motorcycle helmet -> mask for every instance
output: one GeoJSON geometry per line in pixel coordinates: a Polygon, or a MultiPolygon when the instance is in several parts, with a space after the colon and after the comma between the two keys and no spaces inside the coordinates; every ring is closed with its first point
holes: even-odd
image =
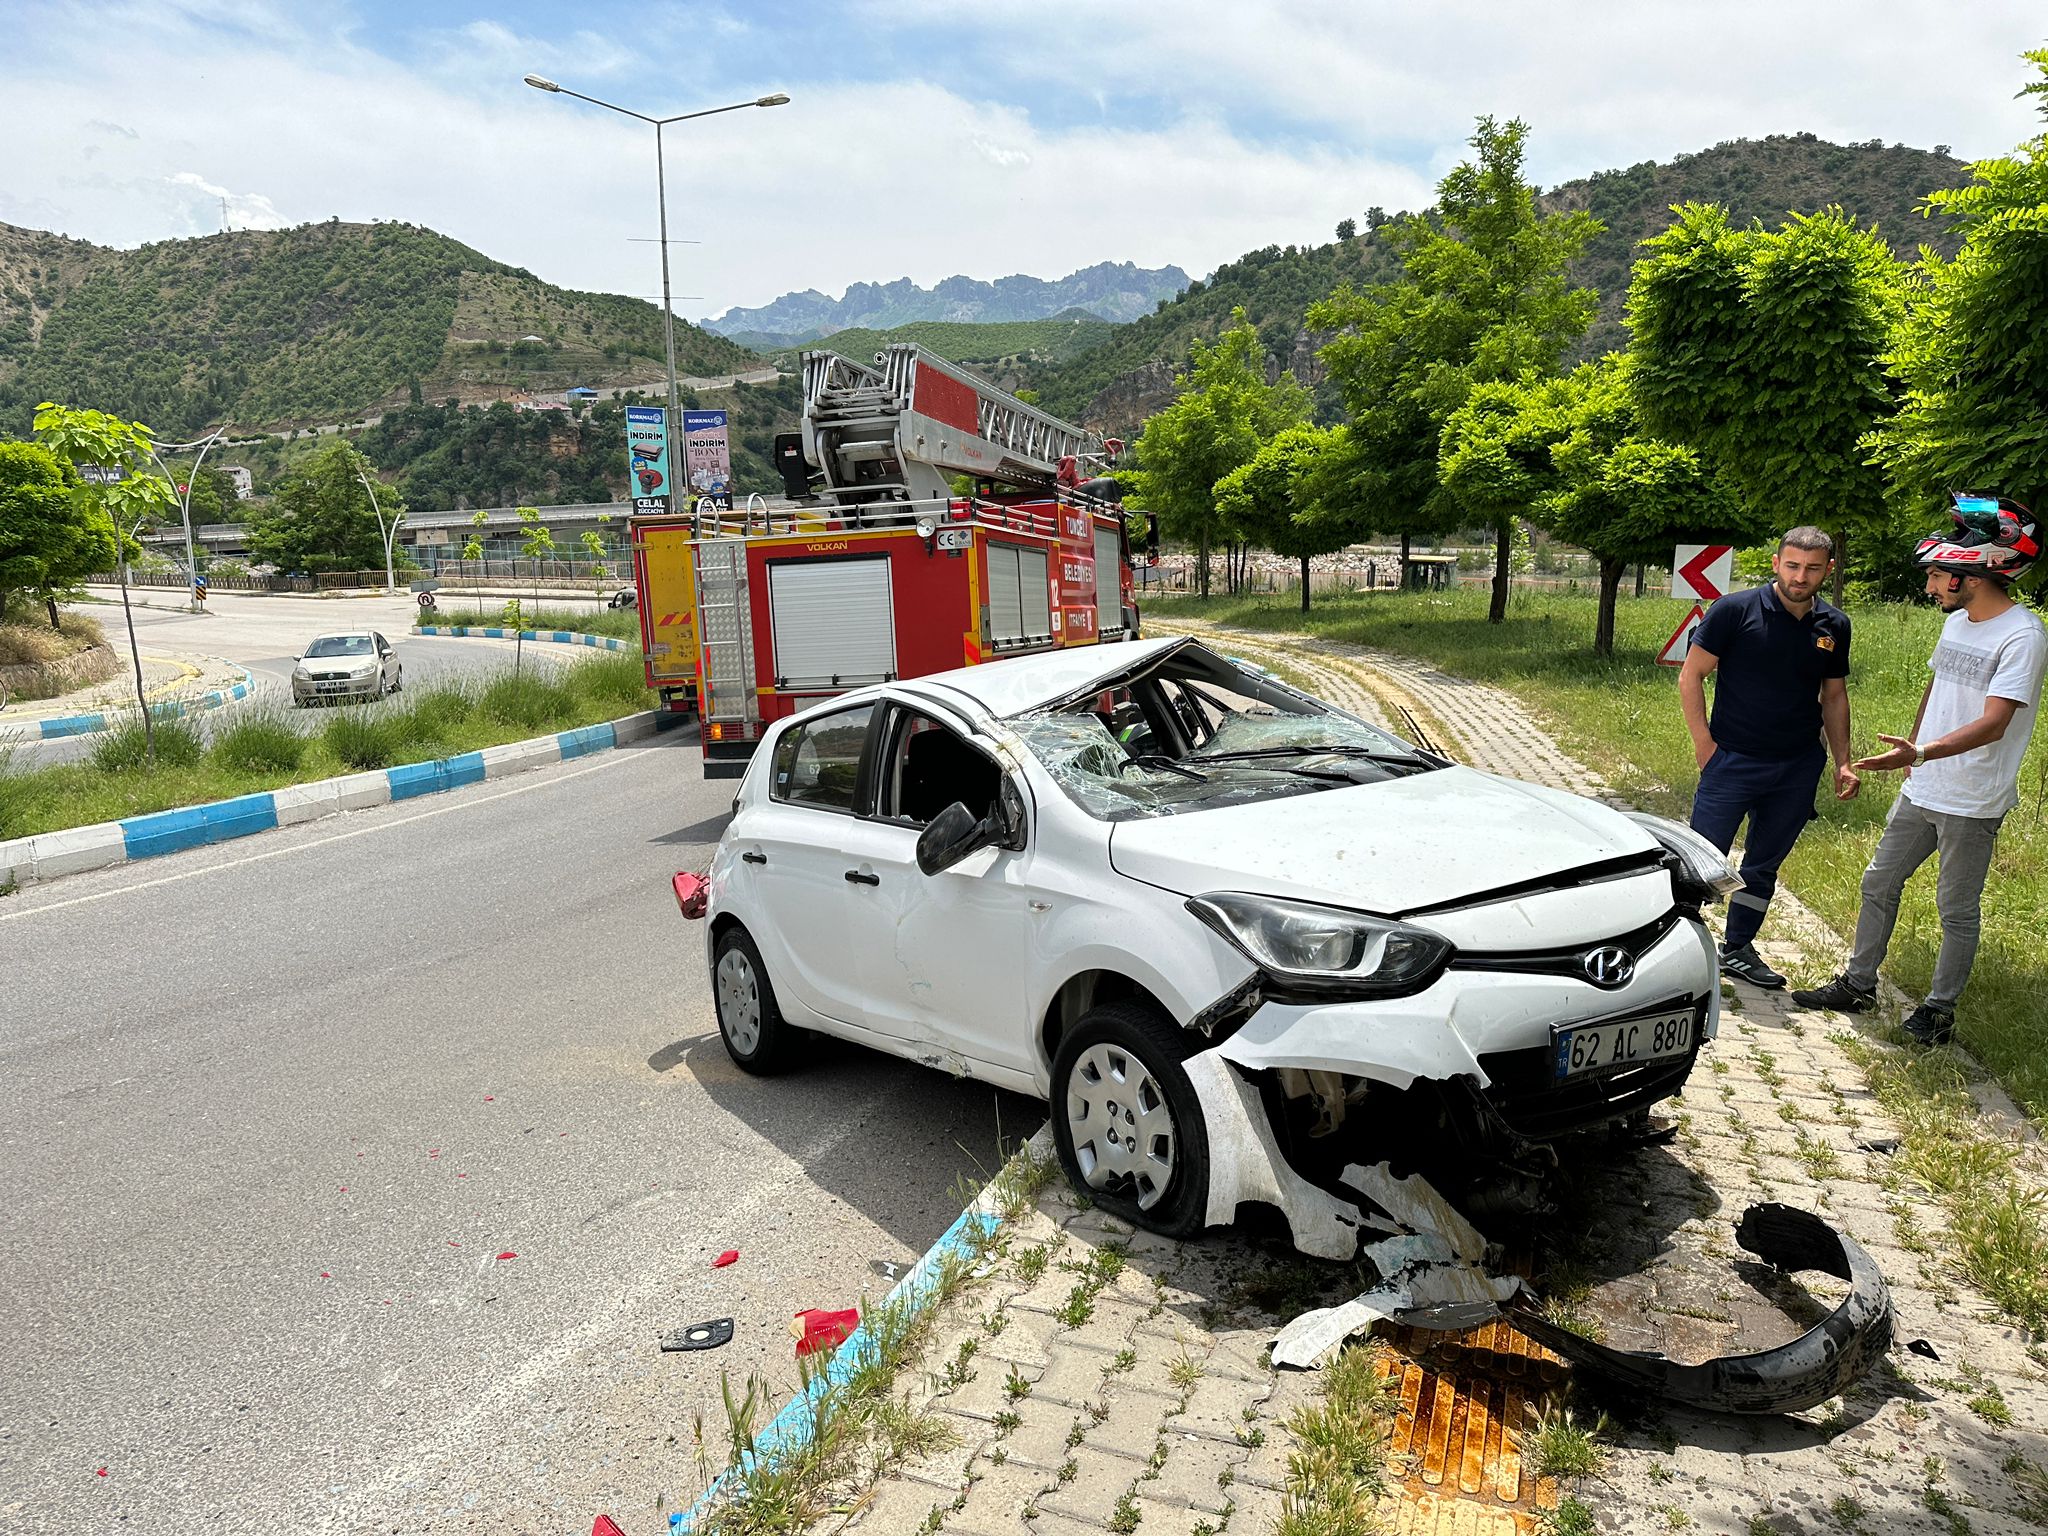
{"type": "Polygon", "coordinates": [[[1953,494],[1953,529],[1928,535],[1916,546],[1915,563],[1922,568],[1940,569],[1951,574],[1988,577],[2009,584],[2028,573],[2040,556],[2040,531],[2029,509],[2011,499],[1986,493],[1966,492],[1953,494]]]}

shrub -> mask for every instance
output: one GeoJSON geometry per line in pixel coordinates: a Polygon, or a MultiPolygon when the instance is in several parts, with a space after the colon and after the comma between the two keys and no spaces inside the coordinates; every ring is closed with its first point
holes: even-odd
{"type": "Polygon", "coordinates": [[[214,761],[227,768],[245,773],[272,773],[296,770],[301,764],[308,748],[307,739],[276,709],[264,709],[249,714],[215,734],[211,751],[214,761]]]}
{"type": "Polygon", "coordinates": [[[600,654],[575,664],[569,671],[567,681],[570,687],[585,698],[605,703],[643,706],[648,702],[643,661],[638,653],[617,652],[600,654]]]}
{"type": "MultiPolygon", "coordinates": [[[[92,767],[104,772],[124,772],[149,768],[148,738],[140,718],[125,720],[118,726],[100,735],[93,743],[89,756],[92,767]]],[[[181,719],[155,721],[154,730],[156,762],[158,766],[185,767],[198,763],[204,754],[204,746],[195,727],[181,719]]]]}
{"type": "Polygon", "coordinates": [[[575,711],[575,696],[565,684],[530,672],[499,676],[485,688],[481,700],[482,712],[494,720],[532,730],[541,730],[572,717],[575,711]]]}
{"type": "Polygon", "coordinates": [[[387,709],[383,718],[403,761],[427,760],[441,753],[447,743],[453,740],[476,712],[476,700],[471,693],[459,687],[444,686],[416,696],[402,709],[387,709]]]}
{"type": "Polygon", "coordinates": [[[364,707],[340,710],[323,729],[323,737],[330,752],[345,766],[358,771],[384,768],[402,760],[408,742],[399,717],[391,714],[378,714],[364,707]]]}

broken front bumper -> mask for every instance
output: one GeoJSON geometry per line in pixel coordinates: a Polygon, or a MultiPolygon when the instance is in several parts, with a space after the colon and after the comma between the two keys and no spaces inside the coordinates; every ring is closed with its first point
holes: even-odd
{"type": "Polygon", "coordinates": [[[1683,1365],[1657,1353],[1618,1351],[1550,1323],[1526,1296],[1511,1304],[1506,1314],[1514,1326],[1561,1356],[1623,1388],[1708,1411],[1744,1414],[1786,1413],[1814,1407],[1842,1393],[1877,1365],[1891,1345],[1893,1324],[1888,1287],[1876,1265],[1854,1240],[1807,1211],[1769,1202],[1748,1207],[1735,1231],[1738,1244],[1764,1262],[1786,1272],[1818,1270],[1850,1282],[1850,1293],[1831,1315],[1791,1342],[1774,1349],[1683,1365]]]}

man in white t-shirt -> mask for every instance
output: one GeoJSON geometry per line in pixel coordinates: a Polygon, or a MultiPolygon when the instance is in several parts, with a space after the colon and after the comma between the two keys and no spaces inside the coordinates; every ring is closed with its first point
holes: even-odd
{"type": "Polygon", "coordinates": [[[2018,801],[2018,777],[2040,702],[2048,639],[2041,620],[2013,599],[2008,586],[2030,569],[2040,554],[2040,531],[2028,510],[2004,497],[1956,495],[1955,530],[1922,540],[1915,561],[1927,570],[1926,590],[1948,615],[1930,663],[1930,678],[1910,737],[1880,736],[1890,749],[1854,763],[1856,770],[1899,770],[1908,774],[1861,885],[1861,904],[1851,954],[1842,975],[1820,987],[1791,993],[1798,1005],[1854,1012],[1870,1009],[1906,882],[1931,854],[1940,853],[1936,896],[1943,936],[1929,992],[1902,1025],[1912,1038],[1931,1047],[1952,1038],[1956,1005],[1971,970],[1981,927],[1981,897],[2001,822],[2018,801]]]}

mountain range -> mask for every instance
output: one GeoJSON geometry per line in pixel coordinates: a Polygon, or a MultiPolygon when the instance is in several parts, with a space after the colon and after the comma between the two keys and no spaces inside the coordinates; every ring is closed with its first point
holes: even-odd
{"type": "Polygon", "coordinates": [[[881,330],[917,321],[990,322],[1042,320],[1076,309],[1103,320],[1122,322],[1152,312],[1160,302],[1182,293],[1191,279],[1177,265],[1148,270],[1127,262],[1105,261],[1052,281],[1022,274],[986,282],[962,276],[948,277],[928,290],[905,278],[885,283],[855,283],[837,300],[813,289],[784,295],[764,307],[732,309],[705,324],[708,329],[761,351],[797,345],[852,327],[881,330]]]}
{"type": "MultiPolygon", "coordinates": [[[[1599,314],[1572,361],[1588,359],[1626,344],[1623,316],[1631,267],[1640,242],[1665,228],[1674,205],[1689,201],[1720,202],[1738,225],[1757,219],[1774,226],[1791,215],[1837,204],[1866,225],[1873,224],[1903,260],[1924,243],[1952,255],[1958,244],[1944,220],[1920,214],[1927,193],[1967,182],[1968,167],[1941,147],[1931,151],[1873,141],[1841,146],[1803,133],[1725,142],[1666,163],[1648,162],[1568,181],[1540,197],[1546,210],[1588,209],[1607,226],[1570,270],[1574,280],[1599,291],[1599,314]]],[[[1400,276],[1399,258],[1374,226],[1374,209],[1351,236],[1320,245],[1270,246],[1224,265],[1165,306],[1109,333],[1102,346],[1049,363],[1021,362],[1002,382],[1036,389],[1047,410],[1092,427],[1128,437],[1173,397],[1173,382],[1195,340],[1214,338],[1241,306],[1258,330],[1271,369],[1286,368],[1319,392],[1318,413],[1335,420],[1339,407],[1324,378],[1316,351],[1323,340],[1304,326],[1305,309],[1345,281],[1362,288],[1400,276]]]]}
{"type": "MultiPolygon", "coordinates": [[[[518,391],[655,382],[664,377],[660,309],[639,299],[561,289],[424,227],[330,221],[278,231],[239,231],[117,250],[0,223],[0,431],[26,432],[35,403],[50,398],[95,406],[146,421],[166,439],[192,435],[224,421],[248,430],[346,421],[409,400],[487,400],[518,391]]],[[[682,373],[714,377],[761,366],[761,360],[727,339],[678,324],[678,365],[682,373]]]]}

